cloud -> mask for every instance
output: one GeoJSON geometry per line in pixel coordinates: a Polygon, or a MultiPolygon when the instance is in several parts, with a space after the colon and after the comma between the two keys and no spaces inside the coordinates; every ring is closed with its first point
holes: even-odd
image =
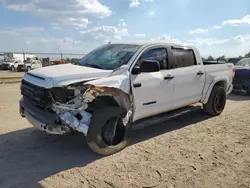
{"type": "Polygon", "coordinates": [[[207,45],[209,46],[219,44],[223,44],[229,41],[227,40],[229,39],[224,39],[220,40],[216,38],[198,38],[194,40],[190,40],[188,41],[193,42],[197,44],[203,45],[207,45]]]}
{"type": "Polygon", "coordinates": [[[3,5],[9,9],[16,11],[24,11],[28,12],[33,15],[35,15],[52,22],[53,26],[68,27],[72,26],[81,28],[86,26],[89,22],[88,20],[91,18],[102,18],[110,16],[112,12],[109,8],[103,5],[97,0],[61,0],[60,2],[56,1],[46,0],[35,0],[37,1],[31,0],[1,0],[3,5]]]}
{"type": "Polygon", "coordinates": [[[94,27],[90,29],[83,31],[80,32],[80,36],[85,40],[96,41],[100,43],[107,43],[107,42],[120,40],[125,36],[129,36],[129,32],[128,32],[127,28],[118,28],[114,26],[100,26],[98,27],[94,27]]]}
{"type": "Polygon", "coordinates": [[[149,12],[150,17],[151,16],[155,15],[155,12],[151,11],[152,12],[149,12]]]}
{"type": "MultiPolygon", "coordinates": [[[[22,52],[22,48],[24,51],[37,52],[60,52],[61,49],[63,52],[72,53],[84,53],[88,52],[97,46],[105,43],[118,41],[123,39],[129,35],[128,29],[124,27],[108,26],[101,26],[97,27],[93,27],[82,31],[78,30],[70,36],[66,37],[56,37],[51,35],[47,32],[43,32],[45,28],[39,27],[33,27],[9,28],[1,28],[0,33],[1,42],[5,45],[0,45],[0,51],[15,51],[22,52]]],[[[52,29],[60,30],[62,28],[52,27],[52,29]]]]}
{"type": "Polygon", "coordinates": [[[118,25],[118,27],[123,28],[125,28],[127,25],[124,19],[120,19],[118,25]]]}
{"type": "Polygon", "coordinates": [[[179,39],[173,38],[170,36],[164,34],[160,36],[155,38],[151,38],[151,40],[156,41],[164,41],[168,42],[181,43],[179,39]]]}
{"type": "Polygon", "coordinates": [[[208,32],[208,31],[209,30],[205,29],[198,28],[194,30],[189,32],[191,34],[200,34],[208,32]]]}
{"type": "Polygon", "coordinates": [[[250,15],[246,15],[246,16],[240,19],[236,19],[223,21],[222,26],[229,25],[237,26],[243,24],[250,24],[250,15]]]}
{"type": "Polygon", "coordinates": [[[63,38],[58,37],[46,36],[46,33],[42,31],[44,30],[41,28],[33,28],[30,27],[28,28],[5,29],[0,31],[0,35],[1,41],[4,45],[0,45],[0,51],[11,51],[22,52],[22,50],[32,52],[56,52],[60,53],[60,51],[70,53],[86,53],[86,51],[90,51],[88,47],[90,44],[86,46],[86,44],[79,40],[75,40],[69,37],[61,37],[63,38]]]}
{"type": "Polygon", "coordinates": [[[0,33],[4,34],[13,35],[21,35],[25,33],[26,34],[33,35],[31,34],[38,33],[44,31],[44,28],[42,27],[23,27],[19,28],[15,28],[3,29],[0,31],[0,33]]]}
{"type": "Polygon", "coordinates": [[[211,28],[213,29],[221,29],[222,27],[218,25],[216,25],[211,28]]]}
{"type": "Polygon", "coordinates": [[[133,36],[137,37],[141,37],[139,38],[146,37],[146,35],[144,34],[136,34],[133,36]]]}
{"type": "Polygon", "coordinates": [[[64,30],[62,28],[58,27],[52,27],[52,29],[57,30],[64,30]]]}
{"type": "Polygon", "coordinates": [[[221,27],[220,25],[216,25],[212,27],[204,29],[200,28],[198,28],[194,30],[189,32],[191,34],[202,34],[212,30],[218,29],[222,29],[223,26],[230,25],[236,26],[245,24],[249,24],[250,26],[250,15],[247,15],[242,18],[240,19],[227,20],[222,22],[221,27]]]}
{"type": "Polygon", "coordinates": [[[66,27],[71,28],[72,26],[76,29],[84,28],[87,27],[88,23],[89,25],[89,20],[85,18],[76,18],[70,17],[72,18],[67,18],[60,20],[59,20],[56,22],[51,23],[53,26],[58,27],[66,27]]]}
{"type": "Polygon", "coordinates": [[[129,5],[130,9],[131,8],[139,7],[140,3],[140,1],[138,0],[131,0],[131,1],[129,5]]]}
{"type": "Polygon", "coordinates": [[[221,27],[222,26],[217,25],[207,28],[204,29],[200,28],[194,29],[196,30],[189,31],[189,34],[203,34],[208,32],[212,30],[217,30],[223,28],[221,27]]]}
{"type": "Polygon", "coordinates": [[[187,43],[192,44],[196,46],[203,56],[210,56],[208,55],[217,56],[225,55],[228,57],[232,57],[247,54],[245,53],[249,52],[250,46],[250,34],[246,34],[248,35],[239,35],[232,37],[224,39],[212,38],[198,38],[194,40],[188,40],[187,43]]]}

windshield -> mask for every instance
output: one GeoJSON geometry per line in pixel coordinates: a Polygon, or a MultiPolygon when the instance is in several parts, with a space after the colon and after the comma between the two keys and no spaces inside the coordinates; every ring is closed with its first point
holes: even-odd
{"type": "Polygon", "coordinates": [[[122,44],[110,44],[103,46],[92,51],[82,58],[78,63],[79,65],[96,68],[108,70],[113,70],[118,68],[123,65],[127,64],[130,59],[141,46],[140,45],[122,44]]]}
{"type": "Polygon", "coordinates": [[[239,61],[236,65],[237,66],[248,66],[249,68],[250,64],[250,58],[246,59],[243,59],[239,61]]]}

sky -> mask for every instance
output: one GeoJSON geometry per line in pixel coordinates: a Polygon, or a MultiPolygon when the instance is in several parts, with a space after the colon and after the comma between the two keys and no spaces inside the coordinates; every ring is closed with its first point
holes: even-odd
{"type": "Polygon", "coordinates": [[[21,52],[22,50],[32,52],[40,52],[87,53],[98,46],[110,42],[137,40],[164,40],[168,41],[195,45],[203,56],[207,56],[211,55],[217,57],[223,55],[230,57],[243,55],[250,51],[250,0],[0,0],[0,51],[14,51],[21,52]]]}

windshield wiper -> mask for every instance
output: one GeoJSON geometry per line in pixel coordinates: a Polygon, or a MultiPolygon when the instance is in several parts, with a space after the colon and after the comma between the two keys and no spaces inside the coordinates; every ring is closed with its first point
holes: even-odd
{"type": "Polygon", "coordinates": [[[94,64],[90,64],[86,63],[86,64],[82,66],[86,66],[94,68],[103,69],[103,68],[99,66],[94,64]]]}

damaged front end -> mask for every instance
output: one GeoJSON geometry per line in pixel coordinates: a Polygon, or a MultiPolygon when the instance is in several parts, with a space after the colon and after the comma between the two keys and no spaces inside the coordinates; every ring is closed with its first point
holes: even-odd
{"type": "Polygon", "coordinates": [[[47,89],[30,84],[29,82],[23,81],[22,84],[21,89],[23,97],[20,101],[20,114],[24,117],[26,117],[31,124],[39,129],[48,133],[61,135],[76,131],[82,133],[86,136],[93,120],[92,114],[99,109],[108,106],[116,106],[125,109],[126,113],[122,120],[124,126],[127,125],[132,114],[132,102],[130,94],[126,92],[118,87],[106,86],[98,86],[84,82],[62,87],[47,89]]]}

